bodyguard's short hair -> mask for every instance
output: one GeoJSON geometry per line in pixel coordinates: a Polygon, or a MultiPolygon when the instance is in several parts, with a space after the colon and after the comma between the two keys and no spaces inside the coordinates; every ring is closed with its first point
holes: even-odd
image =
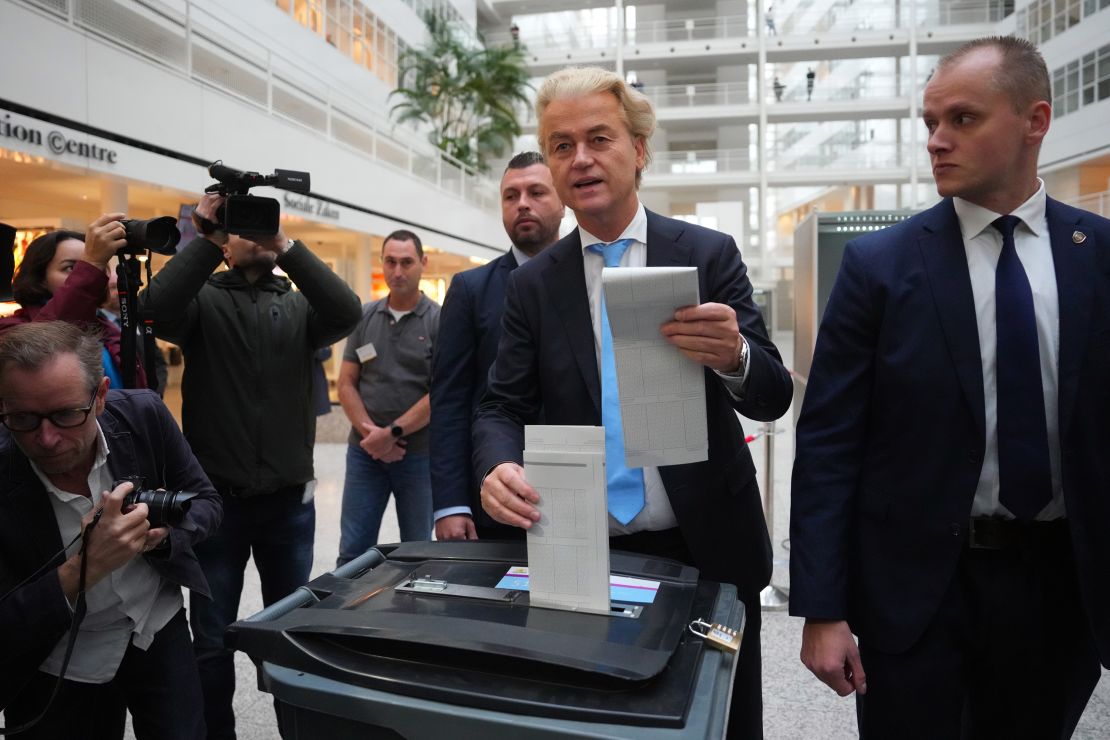
{"type": "MultiPolygon", "coordinates": [[[[539,123],[538,136],[541,151],[546,156],[550,154],[547,149],[547,131],[544,124],[543,114],[547,106],[556,99],[589,95],[601,92],[612,93],[619,103],[623,120],[632,137],[642,139],[645,153],[645,167],[650,164],[652,157],[651,138],[657,124],[652,103],[644,94],[633,88],[619,75],[612,71],[597,67],[570,67],[554,73],[544,80],[538,92],[535,107],[539,123]]],[[[635,183],[639,186],[642,176],[642,170],[637,170],[635,183]]]]}
{"type": "Polygon", "coordinates": [[[524,169],[538,164],[547,166],[543,155],[535,151],[525,151],[515,154],[509,161],[505,169],[505,172],[516,169],[524,169]]]}
{"type": "Polygon", "coordinates": [[[91,394],[104,378],[102,359],[102,339],[98,332],[82,330],[75,325],[64,321],[34,322],[18,325],[0,334],[0,382],[11,369],[16,368],[29,372],[39,371],[57,357],[70,353],[76,356],[81,367],[87,392],[91,394]]]}
{"type": "Polygon", "coordinates": [[[412,241],[414,245],[419,258],[423,258],[424,254],[421,240],[415,233],[409,230],[401,229],[393,232],[386,236],[382,243],[382,249],[384,254],[385,244],[391,240],[400,241],[412,241]]]}
{"type": "Polygon", "coordinates": [[[992,86],[1006,95],[1010,100],[1016,111],[1020,112],[1033,103],[1043,101],[1051,103],[1051,83],[1045,61],[1035,45],[1026,39],[1010,36],[990,36],[972,40],[941,59],[937,66],[938,72],[962,60],[973,52],[983,49],[996,49],[1001,57],[991,81],[992,86]]]}

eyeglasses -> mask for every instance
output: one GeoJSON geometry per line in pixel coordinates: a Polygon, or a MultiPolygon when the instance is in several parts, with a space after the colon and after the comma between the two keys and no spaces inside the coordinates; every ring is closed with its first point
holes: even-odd
{"type": "Polygon", "coordinates": [[[88,405],[84,408],[56,410],[46,414],[40,414],[33,412],[20,412],[0,413],[0,422],[11,431],[22,432],[29,432],[38,429],[44,419],[48,419],[55,428],[74,428],[84,424],[94,405],[98,388],[93,391],[88,405]]]}

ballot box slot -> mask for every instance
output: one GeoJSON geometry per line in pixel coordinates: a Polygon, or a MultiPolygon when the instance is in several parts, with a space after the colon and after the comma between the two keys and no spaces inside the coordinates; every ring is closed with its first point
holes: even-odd
{"type": "MultiPolygon", "coordinates": [[[[418,596],[455,597],[477,599],[502,603],[515,603],[519,605],[529,605],[529,593],[510,589],[452,584],[445,580],[424,576],[416,576],[414,572],[407,581],[394,587],[395,592],[407,593],[418,596]]],[[[614,602],[610,606],[610,616],[615,617],[635,619],[640,617],[644,610],[643,605],[618,603],[614,602]]],[[[366,597],[361,597],[357,603],[362,603],[366,597]]]]}

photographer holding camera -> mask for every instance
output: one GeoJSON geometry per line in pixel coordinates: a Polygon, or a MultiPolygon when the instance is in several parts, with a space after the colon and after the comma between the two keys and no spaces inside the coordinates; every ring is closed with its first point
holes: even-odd
{"type": "Polygon", "coordinates": [[[110,390],[102,369],[100,340],[66,321],[25,323],[0,335],[0,630],[0,653],[5,659],[0,678],[0,707],[6,712],[7,733],[27,724],[21,738],[123,738],[126,709],[131,711],[136,738],[204,739],[201,687],[191,647],[180,586],[207,597],[209,589],[192,548],[220,525],[221,503],[166,407],[150,390],[110,390]],[[193,494],[143,492],[144,499],[188,498],[172,518],[144,503],[130,504],[134,483],[114,484],[124,478],[154,487],[193,494]]]}
{"type": "Polygon", "coordinates": [[[310,574],[315,528],[313,451],[315,423],[312,395],[314,351],[344,338],[357,324],[362,312],[358,296],[302,243],[287,239],[278,227],[274,236],[254,236],[255,241],[225,232],[219,224],[225,196],[210,193],[204,196],[193,213],[200,235],[163,266],[139,300],[153,315],[157,335],[181,346],[186,360],[182,385],[184,435],[224,501],[224,525],[196,553],[213,589],[212,603],[192,598],[190,615],[210,738],[235,737],[233,703],[235,681],[233,654],[224,648],[223,633],[237,615],[247,559],[253,554],[260,576],[264,604],[269,605],[307,582],[310,574]],[[293,291],[289,280],[272,273],[277,264],[300,289],[293,291]],[[224,258],[231,269],[212,274],[224,258]]]}
{"type": "MultiPolygon", "coordinates": [[[[102,215],[92,222],[84,235],[74,231],[58,230],[38,237],[29,245],[12,283],[14,298],[22,307],[11,316],[0,318],[0,332],[33,321],[65,320],[83,327],[98,326],[103,339],[102,364],[113,388],[123,388],[120,361],[121,337],[118,326],[105,318],[98,316],[97,309],[107,299],[109,286],[108,265],[113,256],[127,245],[123,213],[110,213],[102,215]]],[[[136,362],[134,386],[148,387],[141,362],[136,362]]]]}

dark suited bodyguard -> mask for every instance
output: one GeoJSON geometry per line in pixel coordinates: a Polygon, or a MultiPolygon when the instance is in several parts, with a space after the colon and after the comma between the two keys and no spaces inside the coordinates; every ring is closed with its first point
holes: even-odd
{"type": "Polygon", "coordinates": [[[0,338],[0,537],[0,651],[0,703],[9,730],[32,721],[50,704],[46,715],[19,738],[122,739],[128,709],[136,738],[202,740],[205,736],[200,683],[183,608],[182,586],[205,599],[210,592],[193,548],[220,525],[221,503],[160,398],[149,390],[111,390],[103,371],[101,338],[64,321],[33,322],[9,329],[0,338]],[[147,504],[123,505],[133,483],[114,484],[124,478],[141,479],[144,488],[196,492],[185,519],[176,527],[150,527],[147,504]],[[75,608],[80,610],[80,540],[63,552],[61,548],[87,529],[97,509],[104,512],[86,536],[84,614],[59,693],[49,702],[62,669],[75,608]]]}
{"type": "Polygon", "coordinates": [[[337,341],[350,332],[360,317],[359,299],[350,288],[301,242],[287,239],[283,233],[256,242],[220,231],[214,222],[223,198],[208,194],[194,210],[200,236],[184,247],[163,267],[140,297],[142,305],[152,311],[158,336],[181,346],[186,360],[182,385],[183,433],[225,503],[223,527],[196,552],[213,591],[212,602],[192,599],[190,619],[205,697],[205,713],[210,738],[235,737],[233,706],[235,680],[233,655],[223,647],[223,632],[237,617],[245,567],[252,555],[258,568],[264,604],[269,605],[304,584],[310,576],[315,528],[313,451],[316,418],[312,401],[314,352],[337,341]],[[225,259],[230,270],[213,272],[225,259]],[[281,267],[289,279],[274,274],[275,265],[281,267]]]}
{"type": "Polygon", "coordinates": [[[528,528],[539,518],[537,494],[524,478],[522,465],[523,425],[537,423],[541,407],[547,425],[605,425],[610,547],[673,559],[696,566],[705,578],[736,584],[741,599],[749,606],[729,719],[732,737],[762,736],[758,594],[771,578],[771,551],[753,464],[736,412],[761,421],[781,417],[792,399],[791,380],[753,302],[751,284],[735,242],[730,236],[646,211],[636,195],[641,175],[650,158],[649,139],[656,123],[650,101],[614,73],[596,68],[562,70],[545,79],[537,98],[540,144],[562,202],[574,212],[579,228],[509,275],[498,353],[474,425],[475,470],[482,483],[483,508],[498,522],[528,528]],[[702,305],[683,307],[659,331],[686,357],[704,367],[709,452],[707,461],[656,468],[626,468],[618,405],[605,402],[615,397],[615,384],[601,379],[616,376],[602,320],[601,272],[604,267],[696,266],[702,305]]]}
{"type": "Polygon", "coordinates": [[[805,618],[801,660],[841,696],[855,692],[860,736],[868,738],[1070,738],[1099,676],[1099,662],[1110,666],[1110,554],[1110,383],[1110,221],[1049,199],[1037,174],[1038,153],[1051,121],[1049,77],[1042,57],[1028,41],[1007,37],[974,40],[941,61],[924,92],[923,116],[940,203],[903,223],[849,243],[822,322],[798,428],[791,511],[791,613],[805,618]]]}
{"type": "Polygon", "coordinates": [[[496,357],[504,303],[505,287],[510,273],[556,241],[565,210],[555,190],[550,171],[538,151],[515,154],[508,163],[500,183],[502,221],[512,245],[507,252],[483,266],[455,274],[440,313],[440,329],[432,362],[430,445],[436,452],[430,461],[436,539],[523,539],[523,530],[496,522],[482,509],[479,497],[480,481],[472,474],[472,418],[487,388],[488,372],[496,357]]]}

